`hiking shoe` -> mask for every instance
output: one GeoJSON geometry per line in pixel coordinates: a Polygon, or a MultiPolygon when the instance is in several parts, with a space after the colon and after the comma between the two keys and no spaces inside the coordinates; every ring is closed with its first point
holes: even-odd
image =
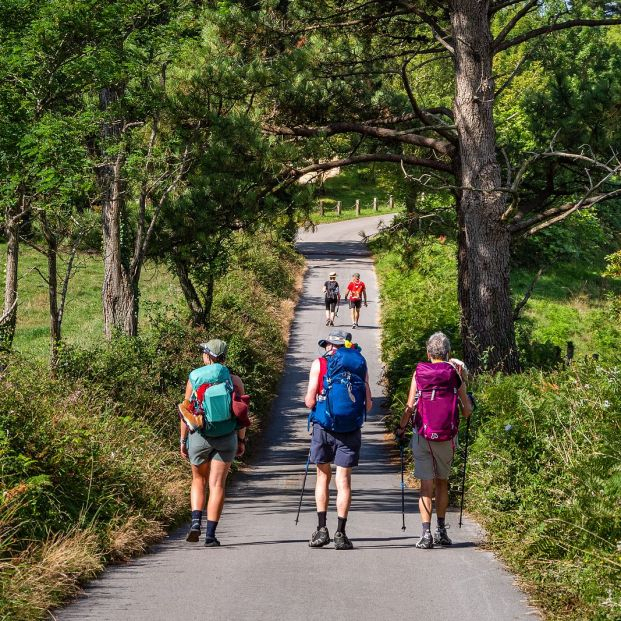
{"type": "Polygon", "coordinates": [[[442,528],[438,527],[435,532],[433,539],[434,544],[443,546],[447,546],[452,544],[452,540],[448,536],[446,531],[446,527],[442,528]]]}
{"type": "Polygon", "coordinates": [[[200,538],[201,532],[201,530],[199,526],[192,526],[192,527],[188,533],[186,540],[188,542],[198,542],[200,538]]]}
{"type": "Polygon", "coordinates": [[[215,538],[209,538],[205,540],[204,546],[207,547],[216,547],[221,545],[218,539],[214,537],[215,538]]]}
{"type": "Polygon", "coordinates": [[[352,324],[352,329],[355,329],[357,326],[357,324],[355,323],[352,324]]]}
{"type": "Polygon", "coordinates": [[[334,545],[335,549],[340,550],[349,550],[353,549],[353,544],[345,534],[337,531],[334,536],[334,545]]]}
{"type": "Polygon", "coordinates": [[[326,320],[326,321],[325,325],[328,326],[330,325],[330,320],[326,320]]]}
{"type": "Polygon", "coordinates": [[[430,531],[426,531],[423,535],[415,545],[416,548],[426,549],[430,549],[434,547],[434,543],[433,538],[430,531]]]}
{"type": "Polygon", "coordinates": [[[327,527],[321,527],[313,533],[309,542],[309,547],[322,547],[330,543],[330,539],[329,534],[327,527]]]}

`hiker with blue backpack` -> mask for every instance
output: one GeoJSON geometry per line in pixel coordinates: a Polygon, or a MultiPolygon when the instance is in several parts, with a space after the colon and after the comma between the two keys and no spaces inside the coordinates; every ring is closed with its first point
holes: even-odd
{"type": "Polygon", "coordinates": [[[191,502],[191,528],[185,540],[189,542],[198,542],[201,534],[202,511],[205,505],[207,487],[209,489],[205,546],[210,547],[220,546],[220,542],[216,537],[216,530],[224,504],[226,479],[233,459],[244,453],[246,428],[250,424],[247,415],[247,401],[241,402],[241,396],[245,397],[243,382],[237,375],[233,375],[224,364],[228,346],[221,339],[214,339],[199,345],[205,365],[192,371],[187,382],[184,402],[179,406],[180,416],[180,451],[182,456],[191,463],[192,471],[191,502]],[[237,409],[240,405],[245,411],[243,416],[237,409]]]}
{"type": "Polygon", "coordinates": [[[354,546],[346,534],[346,526],[351,500],[351,469],[358,465],[361,445],[361,429],[367,413],[373,407],[366,362],[358,347],[351,342],[351,334],[341,330],[332,330],[326,339],[319,340],[319,346],[325,348],[325,354],[312,363],[305,400],[306,406],[311,409],[309,416],[312,432],[309,462],[316,464],[317,474],[315,496],[318,519],[318,525],[309,542],[309,547],[320,548],[331,542],[327,524],[327,515],[329,496],[329,486],[332,475],[332,463],[336,464],[337,510],[338,525],[334,537],[334,547],[338,550],[350,550],[354,546]]]}
{"type": "Polygon", "coordinates": [[[408,422],[412,421],[414,430],[411,446],[415,464],[414,476],[421,481],[419,505],[423,530],[416,547],[426,549],[439,545],[445,546],[453,543],[447,534],[446,513],[448,506],[448,480],[455,451],[459,420],[459,410],[466,419],[471,415],[473,406],[466,387],[466,370],[462,362],[450,358],[450,341],[441,331],[431,335],[426,345],[429,362],[422,362],[417,365],[413,375],[405,409],[395,433],[402,441],[408,422]],[[432,503],[435,488],[437,526],[435,534],[431,535],[432,503]]]}

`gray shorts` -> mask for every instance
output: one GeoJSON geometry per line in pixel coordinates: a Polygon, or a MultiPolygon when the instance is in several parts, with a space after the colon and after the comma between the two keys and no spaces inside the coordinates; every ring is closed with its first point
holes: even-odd
{"type": "Polygon", "coordinates": [[[415,433],[412,437],[411,446],[415,464],[414,471],[414,476],[421,480],[448,479],[450,472],[456,446],[456,439],[447,441],[429,441],[415,433]]]}
{"type": "Polygon", "coordinates": [[[237,431],[233,432],[223,436],[217,437],[206,437],[197,432],[190,434],[188,442],[188,450],[190,463],[195,466],[199,466],[213,459],[227,463],[232,462],[237,451],[237,431]]]}
{"type": "Polygon", "coordinates": [[[339,433],[323,429],[320,425],[316,424],[313,427],[310,451],[310,462],[316,464],[329,464],[333,463],[337,466],[350,468],[358,465],[361,446],[361,430],[339,433]]]}

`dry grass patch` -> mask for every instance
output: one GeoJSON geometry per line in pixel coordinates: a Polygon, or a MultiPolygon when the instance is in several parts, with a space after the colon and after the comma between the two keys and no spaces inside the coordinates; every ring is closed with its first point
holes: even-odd
{"type": "Polygon", "coordinates": [[[97,575],[103,569],[103,561],[99,549],[98,537],[93,529],[73,530],[65,535],[55,535],[42,544],[31,545],[23,554],[9,562],[3,563],[2,574],[3,598],[10,608],[5,608],[6,618],[18,619],[24,621],[40,619],[48,609],[57,606],[69,596],[76,596],[80,591],[80,583],[97,575]]]}

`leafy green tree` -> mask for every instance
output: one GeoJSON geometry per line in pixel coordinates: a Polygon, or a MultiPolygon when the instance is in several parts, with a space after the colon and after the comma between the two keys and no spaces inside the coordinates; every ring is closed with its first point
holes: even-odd
{"type": "Polygon", "coordinates": [[[509,283],[511,244],[516,236],[531,234],[565,218],[577,210],[619,196],[619,161],[604,161],[584,153],[570,153],[547,146],[535,153],[510,152],[499,143],[495,115],[495,103],[531,63],[544,43],[553,48],[556,33],[621,24],[617,3],[576,2],[570,5],[542,0],[419,2],[308,2],[302,0],[277,8],[265,2],[263,17],[257,17],[257,33],[264,27],[266,40],[279,33],[293,67],[302,62],[300,77],[280,86],[276,111],[264,130],[292,141],[308,138],[310,151],[317,138],[328,144],[333,154],[328,160],[304,166],[305,172],[373,161],[392,161],[409,170],[410,179],[427,192],[451,192],[454,198],[458,235],[458,294],[461,311],[461,328],[466,360],[470,366],[514,371],[519,368],[509,283]],[[549,202],[537,203],[529,183],[540,165],[548,160],[555,163],[551,168],[556,181],[549,202]],[[517,60],[512,69],[499,75],[493,70],[511,53],[517,60]],[[566,173],[572,178],[569,185],[561,181],[566,173]],[[578,165],[589,170],[578,174],[578,165]],[[337,143],[335,137],[350,138],[337,143]]]}

